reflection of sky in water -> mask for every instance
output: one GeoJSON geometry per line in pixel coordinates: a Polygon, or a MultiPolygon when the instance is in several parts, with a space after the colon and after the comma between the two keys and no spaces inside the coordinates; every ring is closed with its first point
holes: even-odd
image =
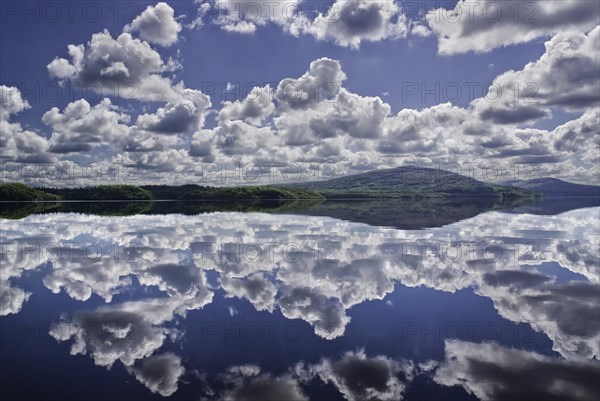
{"type": "MultiPolygon", "coordinates": [[[[22,220],[2,220],[1,304],[3,340],[2,370],[22,380],[28,375],[42,376],[40,389],[31,389],[32,394],[55,394],[76,399],[92,390],[92,398],[127,394],[127,398],[172,397],[241,400],[371,399],[392,400],[455,395],[464,400],[466,393],[485,399],[527,398],[532,399],[588,399],[599,391],[597,383],[600,331],[598,207],[549,216],[491,212],[442,227],[409,232],[328,218],[250,213],[215,213],[192,216],[180,215],[105,217],[77,214],[31,215],[22,220]],[[54,384],[71,380],[67,370],[77,372],[78,384],[68,389],[54,384]],[[101,379],[111,384],[97,389],[101,379]]],[[[18,388],[18,381],[12,380],[2,391],[18,388]]]]}

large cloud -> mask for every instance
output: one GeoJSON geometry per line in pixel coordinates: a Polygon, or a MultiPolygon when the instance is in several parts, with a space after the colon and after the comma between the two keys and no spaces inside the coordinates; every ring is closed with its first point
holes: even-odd
{"type": "Polygon", "coordinates": [[[233,366],[228,369],[226,373],[222,375],[225,384],[228,388],[223,394],[219,395],[219,399],[225,401],[251,401],[255,400],[266,401],[309,401],[309,399],[303,392],[299,385],[298,381],[290,375],[286,375],[275,377],[269,374],[261,374],[260,367],[253,365],[244,365],[240,366],[233,366]]]}
{"type": "Polygon", "coordinates": [[[150,152],[167,152],[170,145],[176,145],[178,141],[178,136],[174,135],[169,136],[165,135],[156,135],[156,133],[133,128],[130,132],[130,135],[122,142],[122,150],[126,152],[139,152],[143,153],[150,152]]]}
{"type": "Polygon", "coordinates": [[[177,42],[179,33],[182,29],[181,25],[174,16],[174,11],[167,3],[161,2],[153,6],[149,6],[129,24],[124,29],[125,32],[134,32],[139,33],[140,38],[151,43],[155,43],[162,46],[169,46],[177,42]]]}
{"type": "MultiPolygon", "coordinates": [[[[591,356],[599,354],[600,324],[594,317],[600,314],[600,306],[595,298],[600,288],[597,283],[575,282],[563,284],[554,284],[551,277],[535,273],[501,270],[491,273],[484,273],[479,292],[492,298],[499,313],[513,321],[525,321],[537,330],[546,332],[555,344],[553,348],[561,354],[571,359],[587,359],[591,356]]],[[[582,257],[586,254],[582,252],[578,257],[582,257]]],[[[598,262],[591,259],[590,263],[598,262]]]]}
{"type": "Polygon", "coordinates": [[[438,156],[443,153],[461,152],[460,143],[464,146],[466,138],[458,140],[466,129],[467,122],[472,119],[468,111],[447,103],[420,110],[406,109],[402,110],[396,115],[385,120],[383,133],[377,143],[377,151],[383,154],[401,154],[424,155],[432,157],[438,156]]]}
{"type": "Polygon", "coordinates": [[[68,45],[68,52],[71,59],[55,58],[47,67],[50,75],[61,80],[69,80],[81,87],[90,88],[99,93],[108,95],[113,94],[124,98],[157,101],[180,101],[183,84],[173,85],[171,79],[162,75],[176,67],[172,62],[164,62],[159,53],[146,42],[133,37],[130,33],[123,33],[114,39],[108,31],[93,34],[87,45],[68,45]]]}
{"type": "Polygon", "coordinates": [[[76,312],[71,320],[62,320],[51,327],[49,334],[58,341],[68,341],[72,339],[71,355],[89,354],[97,365],[111,368],[115,362],[119,361],[127,367],[131,367],[142,382],[154,386],[155,391],[166,391],[174,389],[173,377],[162,384],[156,382],[157,377],[152,378],[153,371],[166,362],[171,365],[178,366],[169,356],[167,361],[160,358],[149,365],[142,363],[141,367],[135,367],[136,361],[142,361],[155,353],[163,344],[168,337],[173,338],[174,331],[163,325],[179,316],[185,316],[188,310],[199,309],[212,300],[212,294],[196,299],[194,293],[182,295],[174,295],[167,298],[152,298],[103,306],[93,311],[84,311],[76,312]]]}
{"type": "Polygon", "coordinates": [[[507,348],[493,343],[478,344],[448,339],[445,344],[446,358],[435,374],[434,379],[437,383],[447,386],[462,386],[467,392],[476,396],[483,401],[536,399],[541,400],[594,400],[600,390],[600,386],[597,379],[600,374],[600,365],[598,361],[574,362],[544,356],[531,352],[507,348]]]}
{"type": "Polygon", "coordinates": [[[238,120],[231,121],[220,122],[218,126],[212,130],[202,130],[194,134],[190,152],[191,156],[198,156],[205,157],[218,155],[217,160],[235,160],[236,158],[251,155],[255,157],[269,152],[273,152],[273,146],[277,144],[277,138],[272,130],[268,127],[256,127],[238,120]]]}
{"type": "Polygon", "coordinates": [[[397,401],[403,399],[403,393],[406,388],[405,382],[412,379],[413,369],[412,364],[398,362],[384,356],[368,357],[363,350],[356,352],[348,352],[339,360],[324,359],[321,363],[308,368],[309,375],[316,375],[325,383],[331,382],[343,395],[346,400],[351,401],[373,400],[386,401],[397,401]]]}
{"type": "Polygon", "coordinates": [[[0,85],[0,159],[18,162],[29,163],[46,163],[54,160],[53,156],[48,153],[49,144],[46,138],[32,131],[24,129],[20,123],[13,123],[8,120],[13,116],[31,107],[26,100],[22,98],[21,93],[17,88],[0,85]]]}
{"type": "Polygon", "coordinates": [[[379,0],[375,1],[363,0],[336,0],[325,14],[319,12],[313,20],[304,14],[297,14],[287,26],[287,30],[294,35],[307,34],[313,35],[317,40],[330,40],[341,46],[357,49],[363,41],[378,41],[386,39],[394,39],[406,36],[408,31],[407,20],[400,7],[394,0],[379,0]]]}
{"type": "Polygon", "coordinates": [[[339,61],[324,57],[311,62],[308,71],[300,77],[296,79],[290,78],[285,79],[280,82],[275,93],[275,97],[281,104],[281,108],[304,109],[321,102],[331,101],[335,99],[339,91],[346,76],[339,61]]]}
{"type": "MultiPolygon", "coordinates": [[[[285,112],[275,118],[275,126],[287,145],[292,146],[310,145],[304,151],[319,152],[320,145],[332,144],[335,148],[340,149],[343,145],[337,141],[343,140],[362,139],[373,139],[379,137],[382,133],[384,122],[390,111],[390,106],[377,97],[362,97],[342,89],[336,98],[330,102],[321,102],[308,109],[296,109],[285,112]]],[[[357,144],[359,148],[366,146],[366,141],[361,146],[357,144]]],[[[321,158],[326,159],[324,153],[321,158]]]]}
{"type": "Polygon", "coordinates": [[[152,114],[144,114],[137,117],[136,124],[137,129],[158,133],[169,134],[177,134],[197,131],[204,123],[205,111],[211,105],[209,97],[197,90],[187,89],[181,90],[182,100],[175,102],[168,102],[165,106],[158,109],[156,113],[152,114]]]}
{"type": "Polygon", "coordinates": [[[275,301],[277,293],[277,287],[261,274],[255,273],[242,278],[232,277],[223,277],[220,281],[221,286],[226,292],[226,297],[236,297],[249,300],[258,311],[265,310],[273,312],[275,305],[275,301]]]}
{"type": "Polygon", "coordinates": [[[337,0],[328,6],[326,11],[322,11],[318,4],[308,4],[305,11],[302,2],[295,0],[288,0],[279,2],[246,0],[241,1],[227,0],[222,2],[202,3],[199,9],[198,18],[191,26],[201,26],[204,18],[208,15],[214,16],[213,21],[227,31],[248,34],[254,33],[258,27],[273,23],[279,26],[286,32],[295,36],[310,35],[319,40],[327,40],[341,46],[357,49],[365,41],[375,42],[386,39],[395,39],[405,37],[408,31],[407,19],[398,3],[393,0],[337,0]],[[314,16],[315,6],[319,8],[314,16]]]}
{"type": "Polygon", "coordinates": [[[161,355],[153,356],[141,360],[140,366],[135,366],[130,369],[138,381],[142,383],[154,393],[158,393],[166,398],[178,390],[178,381],[185,371],[181,363],[181,359],[177,356],[171,353],[166,353],[161,355]]]}
{"type": "Polygon", "coordinates": [[[438,38],[439,50],[440,54],[449,54],[464,53],[469,51],[486,52],[498,47],[528,42],[536,38],[551,36],[557,33],[573,30],[587,31],[597,25],[600,14],[600,9],[595,1],[579,1],[575,0],[534,2],[526,0],[508,1],[480,0],[482,1],[460,0],[452,10],[441,8],[430,11],[425,17],[431,29],[438,38]]]}
{"type": "Polygon", "coordinates": [[[558,163],[554,165],[552,173],[556,176],[561,176],[574,181],[586,181],[597,185],[600,174],[600,112],[597,108],[588,110],[579,118],[566,123],[556,128],[551,134],[553,148],[564,162],[564,164],[558,163]]]}
{"type": "Polygon", "coordinates": [[[66,341],[74,337],[74,342],[71,348],[71,354],[85,354],[89,352],[97,365],[111,367],[118,359],[126,366],[132,366],[135,361],[149,356],[161,346],[167,337],[164,328],[154,327],[148,317],[135,311],[124,310],[111,307],[96,311],[78,313],[72,322],[59,323],[51,328],[50,335],[59,341],[66,341]]]}
{"type": "Polygon", "coordinates": [[[11,314],[15,314],[19,313],[22,308],[24,303],[28,300],[32,293],[22,290],[21,288],[9,286],[4,278],[0,284],[0,316],[5,316],[11,314]]]}
{"type": "Polygon", "coordinates": [[[62,321],[52,326],[48,334],[59,341],[74,340],[70,350],[72,355],[89,353],[96,364],[110,369],[117,360],[123,363],[128,371],[153,392],[166,396],[173,394],[178,389],[178,380],[185,372],[180,358],[171,353],[153,355],[163,344],[167,337],[177,333],[160,325],[175,318],[176,314],[185,314],[186,309],[193,309],[201,307],[196,301],[181,296],[174,296],[165,300],[155,299],[136,301],[103,307],[93,311],[77,312],[71,321],[62,321]]]}
{"type": "MultiPolygon", "coordinates": [[[[264,26],[271,22],[280,25],[285,25],[294,16],[297,7],[301,0],[286,0],[274,2],[267,0],[225,0],[223,1],[205,2],[200,5],[199,17],[202,19],[208,14],[215,17],[214,22],[226,31],[244,34],[253,34],[259,26],[264,26]]],[[[200,25],[198,20],[194,24],[200,25]]]]}
{"type": "Polygon", "coordinates": [[[273,103],[273,93],[270,85],[263,87],[254,87],[244,99],[240,101],[231,102],[227,101],[223,103],[223,106],[219,112],[219,121],[236,120],[242,120],[257,126],[262,124],[264,120],[270,116],[275,111],[275,106],[273,103]]]}
{"type": "Polygon", "coordinates": [[[21,93],[17,88],[0,85],[0,119],[5,119],[7,120],[10,115],[18,113],[31,107],[26,100],[22,98],[21,93]]]}
{"type": "Polygon", "coordinates": [[[494,123],[507,124],[520,123],[539,119],[548,115],[550,107],[558,107],[569,110],[578,111],[593,107],[597,107],[600,103],[600,55],[597,50],[600,46],[600,25],[587,34],[573,32],[559,34],[546,43],[546,51],[539,60],[527,64],[522,70],[506,72],[495,79],[486,97],[473,101],[474,106],[484,120],[489,120],[494,123]]]}
{"type": "Polygon", "coordinates": [[[110,99],[104,98],[101,102],[92,107],[85,99],[78,100],[67,105],[62,112],[55,106],[43,115],[42,122],[52,128],[52,136],[50,140],[51,151],[57,153],[83,152],[91,150],[95,146],[106,144],[113,144],[125,139],[129,134],[129,116],[119,112],[118,108],[112,105],[110,99]]]}
{"type": "Polygon", "coordinates": [[[282,294],[277,302],[283,315],[289,319],[302,318],[313,326],[316,334],[327,339],[333,339],[343,335],[346,327],[350,320],[346,313],[344,306],[340,300],[335,298],[330,298],[326,295],[312,289],[300,286],[294,287],[281,287],[282,294]]]}
{"type": "MultiPolygon", "coordinates": [[[[442,106],[421,112],[406,110],[397,116],[389,117],[391,107],[378,97],[364,97],[349,91],[342,86],[346,76],[339,61],[325,58],[312,61],[307,72],[298,78],[286,78],[279,82],[272,101],[267,95],[268,87],[256,88],[251,92],[252,100],[258,98],[258,102],[252,102],[247,98],[242,101],[226,102],[219,115],[219,125],[215,129],[198,131],[194,135],[189,154],[209,162],[217,160],[228,162],[232,157],[243,158],[242,162],[286,163],[300,160],[338,160],[344,168],[355,169],[374,168],[378,154],[387,153],[409,152],[416,146],[421,148],[423,154],[440,149],[445,139],[452,140],[446,127],[455,125],[456,135],[460,135],[462,122],[469,118],[469,112],[463,109],[442,106]],[[411,138],[398,138],[398,134],[408,123],[422,117],[408,118],[411,113],[424,116],[431,121],[412,128],[411,138]],[[262,127],[251,127],[248,123],[256,125],[262,121],[262,127]],[[402,149],[404,142],[415,140],[402,149]],[[273,120],[268,120],[269,114],[273,114],[273,120]]],[[[455,143],[462,142],[456,138],[455,143]]]]}

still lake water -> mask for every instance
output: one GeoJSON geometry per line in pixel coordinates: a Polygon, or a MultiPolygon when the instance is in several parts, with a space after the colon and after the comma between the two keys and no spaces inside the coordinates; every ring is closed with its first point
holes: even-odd
{"type": "Polygon", "coordinates": [[[335,204],[302,212],[219,211],[204,213],[148,213],[147,209],[111,216],[102,205],[66,211],[12,210],[0,221],[2,235],[0,393],[1,399],[76,400],[141,400],[146,399],[290,401],[311,400],[591,400],[600,395],[600,207],[569,208],[563,201],[550,205],[504,211],[456,207],[425,209],[413,205],[416,213],[405,215],[406,208],[382,205],[335,204]]]}

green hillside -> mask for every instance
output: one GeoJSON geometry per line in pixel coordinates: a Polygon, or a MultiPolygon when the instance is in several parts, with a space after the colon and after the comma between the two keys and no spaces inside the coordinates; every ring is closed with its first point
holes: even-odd
{"type": "Polygon", "coordinates": [[[67,200],[92,200],[96,201],[113,200],[151,200],[155,199],[153,194],[139,187],[130,185],[101,185],[93,187],[78,188],[65,190],[64,199],[67,200]]]}
{"type": "Polygon", "coordinates": [[[377,198],[468,198],[473,197],[480,198],[485,197],[489,198],[508,199],[525,197],[532,198],[538,196],[535,192],[516,187],[502,186],[479,181],[469,177],[442,170],[416,167],[400,167],[392,169],[378,170],[361,174],[346,176],[325,181],[300,183],[284,186],[286,187],[301,188],[318,192],[328,199],[377,198]]]}
{"type": "Polygon", "coordinates": [[[51,201],[59,199],[59,196],[32,188],[20,183],[6,183],[0,185],[0,200],[5,201],[51,201]]]}
{"type": "Polygon", "coordinates": [[[167,200],[257,200],[261,199],[266,200],[273,200],[288,199],[292,200],[301,199],[324,199],[323,196],[315,192],[301,189],[285,188],[280,188],[268,186],[219,187],[207,187],[195,185],[187,185],[176,187],[161,185],[150,185],[140,187],[154,194],[156,199],[167,200]]]}
{"type": "Polygon", "coordinates": [[[88,201],[131,201],[154,200],[177,200],[181,201],[192,200],[224,200],[228,201],[243,200],[296,200],[309,199],[324,200],[323,196],[315,192],[303,189],[281,188],[266,186],[222,187],[207,187],[195,185],[172,186],[162,185],[150,185],[141,187],[129,185],[101,185],[92,187],[74,188],[43,188],[35,189],[22,184],[3,184],[0,200],[5,201],[77,200],[88,201]]]}

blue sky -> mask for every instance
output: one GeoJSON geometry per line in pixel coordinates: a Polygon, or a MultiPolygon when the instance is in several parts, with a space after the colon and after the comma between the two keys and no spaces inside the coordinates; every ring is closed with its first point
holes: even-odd
{"type": "Polygon", "coordinates": [[[43,163],[58,166],[97,166],[102,172],[117,164],[140,170],[139,181],[198,180],[203,164],[220,163],[335,163],[342,174],[409,163],[432,165],[439,163],[492,163],[506,166],[535,163],[541,173],[581,182],[598,182],[598,93],[600,89],[597,45],[600,4],[586,1],[542,2],[495,2],[491,0],[431,2],[340,0],[333,2],[285,1],[287,20],[275,9],[269,21],[227,11],[240,5],[268,12],[270,3],[228,0],[221,2],[83,2],[71,10],[63,4],[36,2],[2,2],[0,85],[3,89],[3,160],[9,164],[43,163]],[[149,84],[145,91],[136,89],[135,99],[115,91],[116,74],[109,79],[90,59],[92,34],[103,34],[105,60],[136,85],[149,84]],[[300,106],[281,99],[286,78],[294,86],[310,85],[301,96],[322,95],[300,106]],[[139,62],[136,45],[162,66],[162,70],[133,71],[151,59],[139,62]],[[75,62],[66,47],[81,44],[85,55],[83,67],[74,68],[75,62]],[[246,97],[253,87],[268,99],[253,108],[246,97]],[[495,102],[484,100],[491,83],[504,91],[495,102]],[[122,55],[116,40],[121,35],[130,37],[131,46],[122,55]],[[336,75],[332,82],[325,82],[324,70],[336,75]],[[336,93],[320,93],[329,83],[336,93]],[[65,115],[69,103],[78,112],[65,115]],[[320,15],[309,11],[318,8],[320,15]]]}

